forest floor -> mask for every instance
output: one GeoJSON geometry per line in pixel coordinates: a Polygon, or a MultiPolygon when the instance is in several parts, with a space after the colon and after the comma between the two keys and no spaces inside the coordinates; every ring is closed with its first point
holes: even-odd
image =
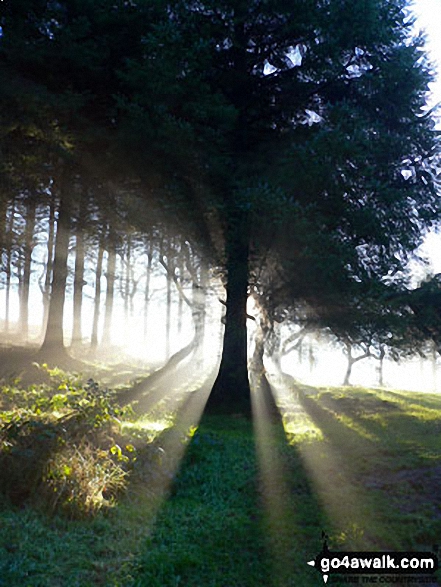
{"type": "MultiPolygon", "coordinates": [[[[433,551],[441,541],[441,399],[438,395],[356,387],[334,388],[312,388],[282,377],[269,378],[283,417],[278,421],[266,417],[256,395],[253,422],[239,416],[201,416],[210,384],[193,374],[190,363],[159,383],[163,397],[153,405],[139,403],[137,411],[114,409],[115,396],[103,391],[108,382],[87,384],[56,370],[49,370],[49,383],[24,388],[18,381],[3,384],[0,408],[0,586],[9,587],[263,587],[317,586],[324,583],[318,572],[307,564],[323,549],[322,531],[326,532],[331,551],[433,551]]],[[[342,575],[331,575],[329,583],[337,586],[347,584],[342,575]]],[[[441,575],[424,584],[439,585],[441,575]]]]}

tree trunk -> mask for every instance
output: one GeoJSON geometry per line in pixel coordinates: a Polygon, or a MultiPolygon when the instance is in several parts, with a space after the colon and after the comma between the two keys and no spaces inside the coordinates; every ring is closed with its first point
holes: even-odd
{"type": "Polygon", "coordinates": [[[148,319],[150,296],[150,288],[152,267],[153,255],[153,246],[150,241],[147,255],[146,280],[144,294],[144,340],[147,341],[148,329],[148,319]]]}
{"type": "Polygon", "coordinates": [[[192,311],[195,328],[196,352],[196,361],[195,359],[196,368],[200,369],[203,368],[204,362],[205,323],[206,321],[206,298],[208,282],[208,273],[207,268],[203,261],[201,261],[200,276],[198,283],[193,282],[192,290],[193,302],[193,309],[192,311]]]}
{"type": "Polygon", "coordinates": [[[10,302],[11,288],[12,266],[13,237],[14,225],[15,203],[15,198],[12,199],[10,214],[7,228],[6,245],[6,259],[5,263],[6,279],[6,288],[5,311],[5,333],[8,334],[10,327],[10,302]]]}
{"type": "Polygon", "coordinates": [[[48,232],[47,251],[47,256],[45,282],[43,289],[43,332],[45,332],[47,324],[50,295],[50,288],[52,277],[54,257],[55,233],[55,222],[56,206],[55,199],[53,196],[50,203],[48,232]]]}
{"type": "Polygon", "coordinates": [[[381,344],[379,357],[378,376],[378,383],[380,387],[384,387],[384,366],[385,350],[383,346],[381,344]]]}
{"type": "Polygon", "coordinates": [[[251,412],[250,393],[247,365],[247,313],[246,309],[248,294],[248,261],[249,249],[247,223],[246,219],[242,219],[235,224],[235,229],[231,228],[227,237],[226,250],[227,264],[226,305],[225,326],[222,355],[219,371],[207,403],[207,409],[214,412],[229,413],[241,412],[249,415],[251,412]]]}
{"type": "Polygon", "coordinates": [[[261,322],[258,327],[255,337],[255,343],[253,355],[250,364],[250,374],[253,391],[253,402],[256,401],[259,405],[255,407],[258,408],[258,413],[263,411],[264,416],[273,419],[279,419],[280,415],[268,380],[266,374],[264,363],[265,344],[268,338],[270,327],[266,324],[261,322]]]}
{"type": "Polygon", "coordinates": [[[36,202],[34,198],[29,198],[26,203],[26,222],[25,229],[23,271],[23,279],[20,300],[20,332],[24,342],[27,342],[29,331],[29,300],[33,244],[36,216],[36,202]]]}
{"type": "Polygon", "coordinates": [[[51,289],[48,313],[48,318],[44,340],[40,352],[44,354],[62,356],[68,357],[64,344],[63,327],[63,319],[67,276],[68,272],[67,264],[69,240],[70,214],[69,200],[65,193],[65,182],[61,185],[59,209],[55,242],[55,253],[53,267],[51,289]]]}
{"type": "Polygon", "coordinates": [[[85,199],[83,191],[80,198],[78,218],[76,229],[76,240],[75,257],[74,280],[73,307],[73,318],[72,347],[80,346],[82,342],[82,308],[83,296],[84,274],[84,260],[85,256],[84,243],[84,239],[85,211],[85,199]]]}
{"type": "MultiPolygon", "coordinates": [[[[172,282],[172,278],[169,272],[166,272],[166,317],[165,324],[166,328],[165,335],[165,359],[167,362],[170,357],[171,353],[171,340],[170,342],[171,334],[171,298],[172,282]]],[[[171,246],[169,242],[167,252],[167,262],[170,267],[171,246]]]]}
{"type": "Polygon", "coordinates": [[[354,362],[353,358],[348,356],[348,361],[347,368],[344,379],[343,384],[345,386],[349,386],[350,384],[350,379],[354,362]]]}
{"type": "Polygon", "coordinates": [[[131,277],[131,251],[132,241],[131,236],[129,233],[127,236],[127,241],[126,264],[125,268],[124,289],[124,334],[123,339],[126,344],[130,337],[129,328],[130,321],[129,312],[130,291],[131,277]]]}
{"type": "Polygon", "coordinates": [[[361,355],[354,357],[352,353],[352,346],[350,342],[345,342],[347,360],[348,360],[347,370],[346,371],[344,380],[343,385],[347,386],[351,385],[350,382],[350,377],[352,372],[352,368],[354,364],[362,360],[371,356],[371,353],[368,346],[366,351],[361,355]]]}
{"type": "Polygon", "coordinates": [[[112,341],[111,334],[113,310],[114,298],[115,277],[116,263],[116,254],[115,245],[112,241],[111,236],[109,236],[109,244],[107,248],[108,255],[107,259],[106,282],[106,294],[105,311],[103,333],[103,338],[102,342],[103,346],[109,347],[112,341]]]}
{"type": "Polygon", "coordinates": [[[101,237],[99,244],[98,256],[96,269],[95,280],[95,288],[94,307],[93,322],[91,340],[91,350],[92,354],[96,351],[98,344],[98,331],[100,312],[101,290],[101,280],[103,260],[104,251],[103,240],[101,237]]]}
{"type": "MultiPolygon", "coordinates": [[[[179,296],[178,303],[178,312],[177,327],[177,331],[178,337],[182,333],[183,313],[183,301],[182,296],[179,296]]],[[[182,286],[184,282],[183,280],[184,272],[184,261],[183,257],[182,244],[180,246],[178,266],[179,279],[182,286]]]]}

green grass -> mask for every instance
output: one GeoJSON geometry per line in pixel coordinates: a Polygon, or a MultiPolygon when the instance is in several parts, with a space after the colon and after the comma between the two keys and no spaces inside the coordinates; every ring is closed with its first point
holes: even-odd
{"type": "Polygon", "coordinates": [[[322,528],[330,535],[330,546],[338,550],[431,550],[434,543],[441,543],[441,506],[439,500],[441,481],[441,398],[437,395],[357,388],[309,388],[304,386],[292,393],[293,402],[285,407],[285,431],[280,423],[268,423],[262,448],[252,423],[243,418],[204,417],[197,430],[181,433],[177,443],[188,443],[184,459],[169,489],[162,482],[173,474],[170,440],[172,417],[166,414],[158,424],[147,417],[123,425],[124,434],[132,434],[140,457],[128,476],[127,491],[113,506],[89,518],[73,520],[59,513],[51,516],[32,506],[14,507],[5,499],[0,503],[0,587],[86,587],[97,585],[112,587],[250,587],[315,586],[323,583],[316,571],[305,564],[320,551],[322,528]],[[152,449],[145,461],[142,443],[152,449]],[[266,464],[259,461],[260,454],[267,454],[266,464]]]}

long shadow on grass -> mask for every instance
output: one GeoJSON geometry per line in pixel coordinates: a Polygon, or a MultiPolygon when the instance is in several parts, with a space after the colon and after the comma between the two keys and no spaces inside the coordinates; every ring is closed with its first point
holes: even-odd
{"type": "Polygon", "coordinates": [[[242,417],[207,416],[203,417],[189,445],[181,469],[174,482],[170,497],[158,514],[154,529],[144,548],[139,561],[134,583],[138,587],[164,587],[180,585],[187,587],[258,587],[315,586],[320,578],[306,563],[313,558],[321,546],[321,533],[323,518],[302,466],[300,458],[291,453],[287,459],[281,420],[276,421],[274,417],[253,427],[253,423],[242,417]],[[291,474],[295,479],[284,479],[291,474]]]}

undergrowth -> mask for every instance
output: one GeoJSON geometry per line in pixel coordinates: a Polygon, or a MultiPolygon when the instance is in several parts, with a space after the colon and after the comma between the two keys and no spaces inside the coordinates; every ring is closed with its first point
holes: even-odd
{"type": "Polygon", "coordinates": [[[26,389],[21,389],[18,381],[13,385],[3,385],[1,389],[0,420],[0,492],[15,505],[22,505],[29,501],[51,513],[61,511],[71,517],[91,516],[102,508],[112,506],[118,494],[125,489],[129,472],[136,459],[136,449],[127,436],[121,433],[121,418],[129,417],[129,408],[122,410],[115,405],[112,391],[100,388],[92,379],[83,384],[78,377],[42,365],[41,368],[50,374],[50,384],[34,385],[26,389]]]}

